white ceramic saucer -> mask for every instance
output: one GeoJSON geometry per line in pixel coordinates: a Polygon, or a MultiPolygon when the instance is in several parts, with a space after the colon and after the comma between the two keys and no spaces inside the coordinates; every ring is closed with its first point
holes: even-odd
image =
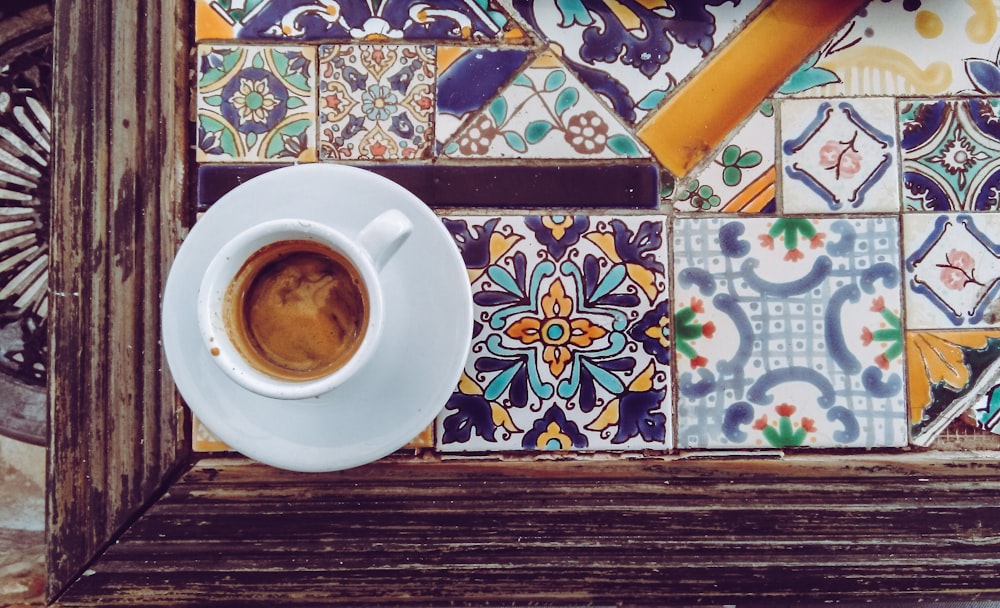
{"type": "Polygon", "coordinates": [[[225,195],[198,221],[182,245],[171,268],[163,299],[163,343],[171,373],[187,404],[217,437],[242,454],[272,466],[299,471],[337,470],[369,463],[402,447],[431,423],[456,387],[470,348],[473,321],[471,290],[460,253],[438,217],[419,199],[392,181],[367,171],[342,165],[311,164],[279,169],[252,179],[225,195]],[[266,220],[295,217],[326,223],[347,234],[355,234],[379,213],[393,208],[404,212],[414,225],[413,233],[381,271],[385,308],[385,324],[378,348],[366,368],[329,393],[315,398],[299,400],[274,400],[243,389],[222,372],[203,345],[197,323],[196,302],[202,274],[218,249],[240,231],[266,220]]]}

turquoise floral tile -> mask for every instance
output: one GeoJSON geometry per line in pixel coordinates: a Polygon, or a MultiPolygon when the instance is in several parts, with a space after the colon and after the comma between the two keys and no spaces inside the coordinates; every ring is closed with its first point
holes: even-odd
{"type": "Polygon", "coordinates": [[[311,47],[202,45],[198,48],[197,120],[197,161],[202,162],[267,162],[310,161],[316,158],[315,134],[316,116],[316,72],[315,49],[311,47]]]}
{"type": "Polygon", "coordinates": [[[773,212],[776,204],[775,155],[776,120],[774,103],[768,99],[749,120],[734,133],[722,150],[703,171],[693,178],[682,183],[670,197],[675,210],[681,212],[773,212]]]}
{"type": "Polygon", "coordinates": [[[907,444],[907,421],[903,369],[903,335],[900,318],[902,293],[899,266],[899,223],[893,218],[817,219],[797,218],[693,218],[674,221],[673,343],[678,392],[678,444],[684,448],[887,447],[907,444]]]}
{"type": "Polygon", "coordinates": [[[467,216],[443,220],[462,252],[473,288],[475,323],[472,349],[461,382],[438,418],[438,448],[443,451],[543,450],[621,450],[666,449],[672,445],[669,319],[666,270],[668,262],[665,227],[661,216],[612,217],[608,216],[467,216]]]}
{"type": "Polygon", "coordinates": [[[1000,207],[1000,98],[971,98],[967,99],[904,99],[899,102],[899,126],[902,151],[904,209],[924,211],[973,211],[996,210],[1000,207]]]}
{"type": "Polygon", "coordinates": [[[1000,316],[992,308],[997,299],[1000,270],[1000,216],[992,214],[905,214],[904,219],[904,233],[907,317],[907,327],[913,329],[939,329],[961,327],[984,327],[1000,324],[1000,316]]]}
{"type": "Polygon", "coordinates": [[[888,98],[840,99],[817,100],[783,100],[780,106],[782,186],[783,210],[788,213],[870,212],[899,212],[898,148],[895,135],[896,115],[894,99],[888,98]]]}
{"type": "Polygon", "coordinates": [[[455,158],[502,158],[607,159],[649,157],[649,153],[620,121],[550,52],[545,52],[516,77],[502,93],[488,104],[486,110],[473,116],[444,148],[444,155],[455,158]]]}
{"type": "Polygon", "coordinates": [[[529,51],[521,48],[500,48],[494,49],[459,47],[438,47],[438,80],[435,131],[439,146],[443,146],[459,129],[468,118],[484,110],[487,103],[497,97],[505,86],[520,72],[529,56],[529,51]]]}
{"type": "Polygon", "coordinates": [[[433,150],[436,65],[434,46],[410,45],[326,45],[319,48],[319,153],[322,160],[407,160],[428,157],[433,150]]]}
{"type": "Polygon", "coordinates": [[[544,39],[559,46],[567,66],[594,91],[609,100],[616,113],[628,123],[635,124],[660,104],[661,100],[699,66],[706,57],[723,43],[761,3],[757,0],[632,3],[547,0],[514,0],[512,4],[529,25],[544,39]]]}
{"type": "Polygon", "coordinates": [[[293,42],[310,41],[331,42],[402,40],[414,41],[445,40],[480,43],[501,41],[524,41],[524,35],[498,2],[483,0],[436,0],[431,3],[412,0],[386,0],[375,2],[360,0],[195,0],[195,33],[198,40],[222,38],[261,41],[293,42]]]}

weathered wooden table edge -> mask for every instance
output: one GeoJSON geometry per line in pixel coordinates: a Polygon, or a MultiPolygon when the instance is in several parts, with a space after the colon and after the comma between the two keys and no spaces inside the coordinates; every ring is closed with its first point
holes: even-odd
{"type": "Polygon", "coordinates": [[[189,220],[186,201],[190,199],[190,2],[162,0],[85,3],[55,0],[53,295],[52,369],[48,523],[49,599],[64,605],[240,605],[632,604],[715,603],[750,597],[782,597],[784,603],[802,599],[1000,595],[995,569],[1000,565],[1000,465],[991,454],[821,455],[783,459],[646,459],[430,461],[394,458],[350,472],[300,476],[233,459],[192,460],[187,427],[159,346],[159,298],[170,262],[189,220]]]}

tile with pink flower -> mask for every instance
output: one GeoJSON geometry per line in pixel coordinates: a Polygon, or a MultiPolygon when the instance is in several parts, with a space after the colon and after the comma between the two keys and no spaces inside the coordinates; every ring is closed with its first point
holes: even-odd
{"type": "Polygon", "coordinates": [[[895,217],[832,219],[784,218],[678,219],[674,225],[672,247],[674,252],[673,341],[677,387],[679,448],[759,448],[904,446],[908,442],[903,367],[903,334],[900,320],[902,293],[899,259],[899,223],[895,217]]]}
{"type": "Polygon", "coordinates": [[[438,418],[438,448],[443,451],[541,450],[631,450],[664,449],[672,446],[670,361],[671,357],[666,232],[662,216],[469,216],[443,219],[461,252],[474,290],[474,336],[470,356],[459,384],[438,418]]]}
{"type": "Polygon", "coordinates": [[[895,136],[896,112],[894,100],[890,98],[839,99],[819,100],[782,100],[780,111],[783,211],[790,213],[870,212],[899,212],[900,204],[897,155],[898,147],[895,136]]]}

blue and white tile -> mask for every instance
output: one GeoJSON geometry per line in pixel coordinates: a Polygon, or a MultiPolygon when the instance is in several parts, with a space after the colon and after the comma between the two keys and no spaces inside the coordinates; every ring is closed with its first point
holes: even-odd
{"type": "Polygon", "coordinates": [[[879,447],[907,445],[907,422],[904,390],[898,221],[894,218],[813,219],[799,218],[677,219],[674,228],[675,271],[673,342],[678,391],[678,446],[716,449],[820,447],[879,447]]]}
{"type": "Polygon", "coordinates": [[[821,100],[783,100],[780,105],[782,184],[783,210],[788,213],[878,212],[899,212],[898,147],[895,135],[896,114],[894,101],[889,98],[823,99],[821,100]]]}
{"type": "Polygon", "coordinates": [[[946,214],[904,214],[904,235],[907,315],[907,327],[913,329],[939,329],[961,327],[984,327],[1000,325],[1000,310],[996,310],[1000,281],[1000,215],[977,213],[950,213],[946,214]]]}

